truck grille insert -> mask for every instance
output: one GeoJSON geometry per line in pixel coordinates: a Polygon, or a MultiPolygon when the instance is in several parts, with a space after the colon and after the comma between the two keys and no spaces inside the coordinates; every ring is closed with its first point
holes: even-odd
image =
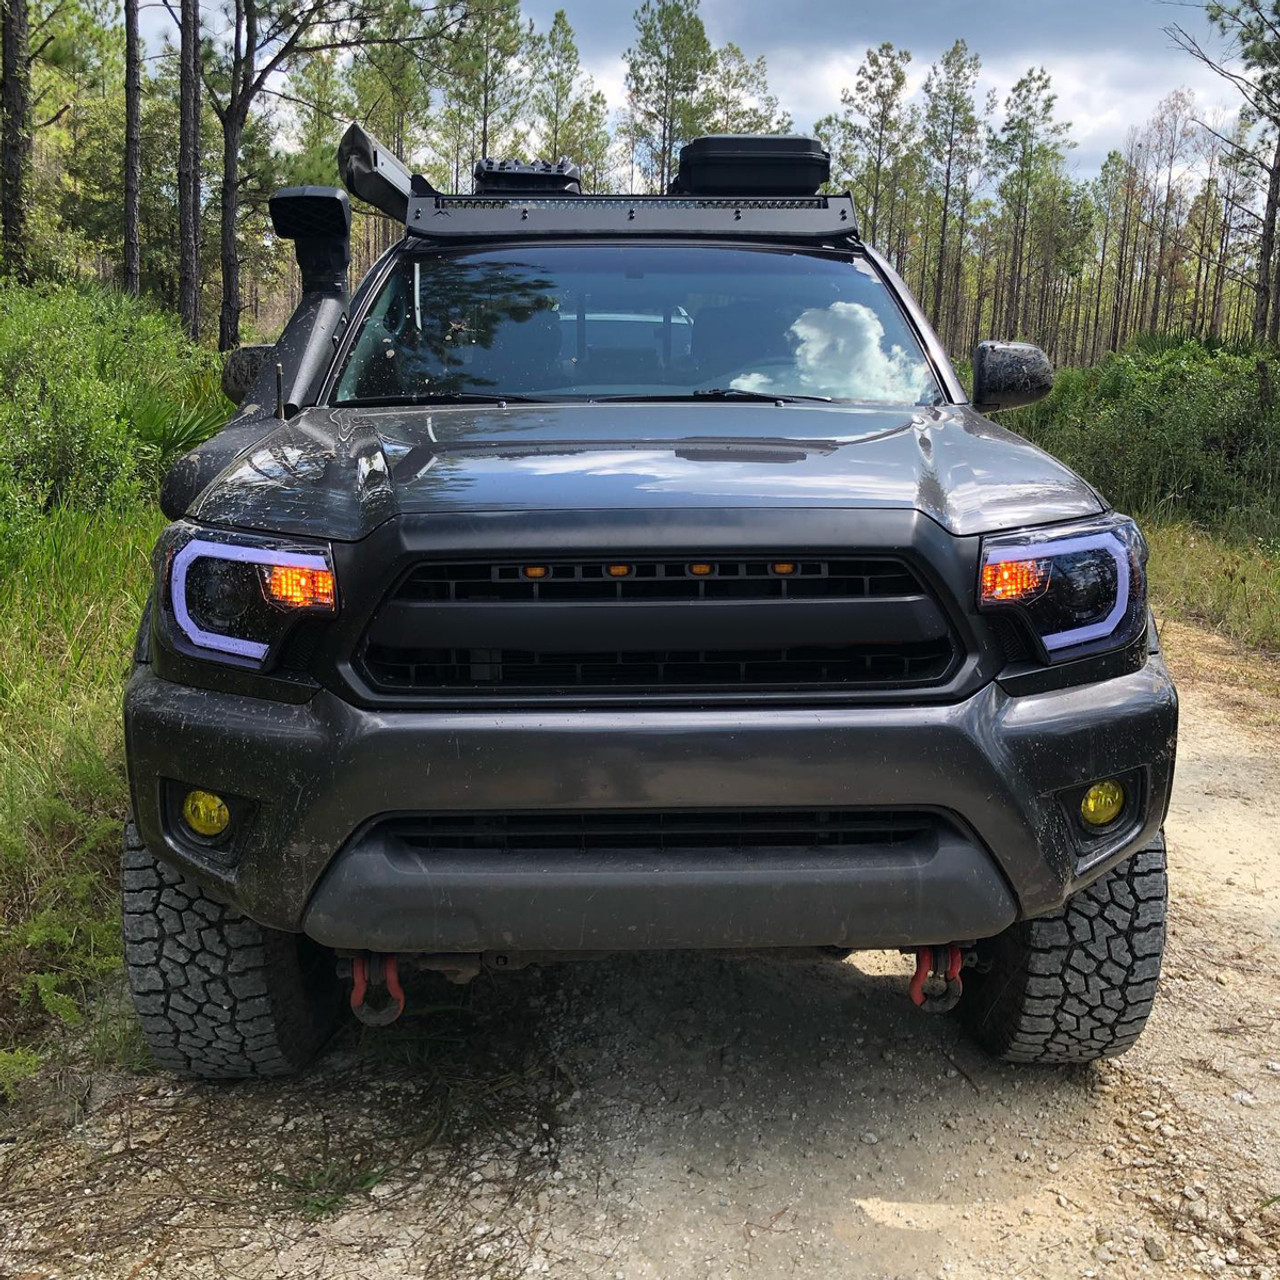
{"type": "Polygon", "coordinates": [[[890,560],[792,560],[779,556],[773,560],[722,560],[692,557],[677,561],[608,561],[564,564],[527,561],[522,564],[429,563],[417,567],[397,590],[396,599],[445,602],[528,602],[696,600],[775,600],[829,598],[861,599],[900,596],[920,589],[914,576],[901,563],[890,560]],[[623,576],[610,576],[610,568],[627,571],[623,576]],[[532,578],[530,570],[544,572],[532,578]]]}
{"type": "Polygon", "coordinates": [[[386,695],[447,701],[502,697],[514,700],[579,695],[629,699],[763,696],[920,688],[943,683],[959,659],[953,632],[936,600],[905,561],[890,557],[819,558],[779,553],[771,558],[677,557],[576,561],[530,558],[522,562],[422,562],[401,579],[376,614],[356,655],[356,666],[372,688],[386,695]]]}
{"type": "Polygon", "coordinates": [[[488,851],[649,849],[653,850],[781,848],[804,849],[904,845],[937,830],[940,819],[933,814],[857,809],[796,809],[763,810],[701,809],[654,811],[445,813],[393,820],[394,835],[406,845],[421,850],[484,850],[488,851]]]}

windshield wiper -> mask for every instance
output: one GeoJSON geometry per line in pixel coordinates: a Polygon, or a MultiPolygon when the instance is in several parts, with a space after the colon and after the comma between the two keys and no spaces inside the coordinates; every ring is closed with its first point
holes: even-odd
{"type": "Polygon", "coordinates": [[[511,394],[464,392],[427,392],[418,394],[406,394],[359,398],[336,402],[341,407],[359,407],[412,406],[439,404],[467,404],[504,405],[508,403],[529,404],[548,404],[565,402],[523,395],[511,394]]]}
{"type": "Polygon", "coordinates": [[[725,388],[696,389],[686,393],[672,394],[597,396],[588,397],[591,403],[687,402],[693,400],[738,400],[778,404],[811,402],[820,403],[837,403],[832,397],[815,395],[774,393],[738,388],[725,388]]]}
{"type": "Polygon", "coordinates": [[[699,389],[692,392],[692,397],[711,399],[734,399],[758,401],[769,401],[777,403],[804,402],[814,402],[833,403],[833,397],[816,395],[775,393],[732,387],[725,388],[699,389]]]}

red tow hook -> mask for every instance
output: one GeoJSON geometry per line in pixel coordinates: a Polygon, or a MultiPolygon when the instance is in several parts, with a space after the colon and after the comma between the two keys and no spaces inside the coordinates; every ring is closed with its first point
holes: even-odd
{"type": "Polygon", "coordinates": [[[399,979],[397,960],[394,955],[372,954],[368,957],[358,956],[352,959],[352,987],[350,1002],[353,1013],[362,1023],[372,1026],[383,1026],[391,1024],[401,1016],[405,1007],[405,996],[399,979]],[[366,1001],[371,988],[375,991],[384,985],[387,1000],[372,1004],[366,1001]]]}
{"type": "Polygon", "coordinates": [[[929,1013],[944,1013],[954,1008],[959,1001],[963,988],[959,974],[963,964],[963,955],[959,946],[952,944],[948,946],[921,947],[916,950],[916,969],[909,986],[910,998],[914,1004],[929,1013]]]}

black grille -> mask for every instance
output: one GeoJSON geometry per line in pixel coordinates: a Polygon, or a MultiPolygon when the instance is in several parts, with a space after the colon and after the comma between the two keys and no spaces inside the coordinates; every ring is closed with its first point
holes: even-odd
{"type": "Polygon", "coordinates": [[[423,561],[401,578],[375,616],[355,659],[366,681],[381,693],[416,698],[599,696],[649,698],[741,697],[916,688],[943,683],[958,662],[955,640],[938,603],[907,562],[890,556],[824,556],[778,553],[771,557],[677,555],[581,560],[529,558],[523,561],[423,561]]]}
{"type": "Polygon", "coordinates": [[[721,560],[605,561],[571,564],[529,561],[522,564],[488,563],[426,563],[419,566],[403,581],[393,597],[399,600],[449,602],[521,602],[697,600],[757,599],[766,600],[834,598],[858,599],[902,596],[922,590],[916,578],[901,562],[887,559],[785,560],[780,557],[773,560],[721,560]],[[611,576],[610,568],[626,571],[620,576],[611,576]],[[543,576],[530,576],[531,569],[543,576]]]}
{"type": "Polygon", "coordinates": [[[891,645],[855,645],[751,651],[654,651],[594,653],[536,653],[511,650],[407,650],[370,644],[365,656],[365,667],[376,684],[390,690],[432,690],[501,688],[510,692],[590,689],[635,690],[751,687],[839,686],[852,687],[912,685],[937,681],[946,674],[953,656],[952,644],[947,640],[891,645]]]}
{"type": "Polygon", "coordinates": [[[397,820],[392,825],[397,838],[416,849],[512,851],[530,850],[707,849],[791,848],[802,849],[904,844],[938,828],[938,816],[911,812],[797,808],[765,810],[700,809],[657,811],[524,812],[435,814],[397,820]]]}

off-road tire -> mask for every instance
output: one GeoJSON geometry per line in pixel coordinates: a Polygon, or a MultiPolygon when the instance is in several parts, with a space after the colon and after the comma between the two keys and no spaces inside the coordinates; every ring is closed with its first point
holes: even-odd
{"type": "Polygon", "coordinates": [[[303,937],[262,927],[234,909],[214,900],[184,875],[149,854],[131,821],[125,827],[123,847],[123,936],[128,979],[146,1039],[158,1064],[166,1069],[207,1078],[237,1078],[287,1075],[303,1066],[331,1034],[339,1013],[339,989],[331,956],[303,937]]]}
{"type": "Polygon", "coordinates": [[[993,1054],[1011,1062],[1057,1064],[1082,1063],[1123,1053],[1136,1042],[1149,1016],[1156,991],[1166,933],[1167,888],[1165,842],[1162,834],[1149,846],[1113,868],[1049,915],[1017,923],[977,948],[986,972],[966,973],[960,1012],[979,1041],[993,1054]]]}

